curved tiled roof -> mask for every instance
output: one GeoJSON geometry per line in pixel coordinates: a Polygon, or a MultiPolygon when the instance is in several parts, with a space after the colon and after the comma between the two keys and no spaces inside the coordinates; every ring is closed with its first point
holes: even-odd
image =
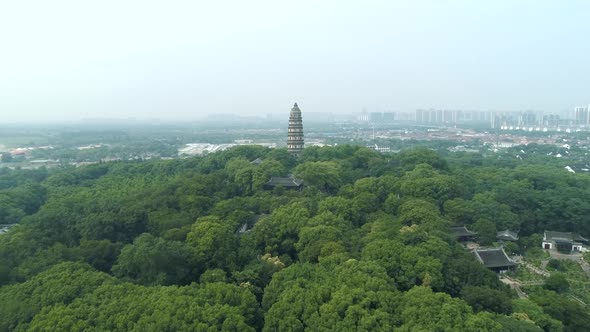
{"type": "Polygon", "coordinates": [[[505,240],[514,241],[518,240],[518,234],[509,230],[505,230],[503,231],[497,232],[497,238],[501,240],[505,240]]]}
{"type": "Polygon", "coordinates": [[[504,248],[490,248],[488,249],[475,249],[473,253],[480,262],[485,266],[489,268],[508,267],[516,265],[507,255],[503,249],[504,248]]]}
{"type": "Polygon", "coordinates": [[[459,226],[457,227],[451,227],[450,230],[456,238],[457,237],[474,236],[478,234],[469,230],[464,226],[459,226]]]}
{"type": "Polygon", "coordinates": [[[271,177],[269,181],[265,184],[268,186],[277,187],[275,186],[292,187],[299,187],[303,184],[302,180],[291,177],[271,177]]]}

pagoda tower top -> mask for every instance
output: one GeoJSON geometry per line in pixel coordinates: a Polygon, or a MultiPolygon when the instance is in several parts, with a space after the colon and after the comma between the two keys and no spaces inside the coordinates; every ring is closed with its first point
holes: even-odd
{"type": "Polygon", "coordinates": [[[288,130],[287,147],[289,152],[294,154],[298,154],[303,151],[304,145],[303,123],[302,120],[301,111],[299,108],[297,103],[295,103],[290,113],[288,130]]]}

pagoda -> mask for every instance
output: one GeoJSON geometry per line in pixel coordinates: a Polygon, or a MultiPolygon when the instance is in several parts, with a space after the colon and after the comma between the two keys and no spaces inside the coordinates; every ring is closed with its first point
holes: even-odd
{"type": "Polygon", "coordinates": [[[298,154],[302,152],[304,147],[304,141],[303,126],[301,112],[296,102],[290,112],[288,131],[288,135],[287,146],[289,152],[293,154],[298,154]]]}

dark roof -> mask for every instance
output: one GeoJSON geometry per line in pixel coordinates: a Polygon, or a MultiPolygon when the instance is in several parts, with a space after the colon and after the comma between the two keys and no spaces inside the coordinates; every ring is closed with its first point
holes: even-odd
{"type": "Polygon", "coordinates": [[[572,242],[576,241],[587,242],[589,240],[576,233],[568,232],[546,231],[544,233],[544,240],[548,241],[565,242],[572,242]]]}
{"type": "Polygon", "coordinates": [[[459,237],[474,236],[478,234],[469,230],[464,226],[459,226],[461,227],[451,227],[450,230],[453,234],[455,237],[459,237]]]}
{"type": "Polygon", "coordinates": [[[516,265],[507,255],[502,248],[493,248],[489,249],[475,249],[474,254],[479,261],[488,268],[508,267],[516,265]]]}
{"type": "Polygon", "coordinates": [[[1,224],[0,227],[0,234],[4,234],[8,232],[10,228],[11,228],[17,225],[18,224],[1,224]]]}
{"type": "Polygon", "coordinates": [[[253,215],[251,221],[249,222],[243,223],[238,230],[238,234],[242,234],[251,231],[257,222],[263,217],[267,216],[267,214],[263,214],[265,213],[261,214],[253,215]]]}
{"type": "Polygon", "coordinates": [[[271,177],[270,179],[265,185],[274,187],[278,186],[289,187],[299,187],[303,184],[302,180],[291,177],[271,177]]]}
{"type": "Polygon", "coordinates": [[[503,231],[497,232],[497,239],[511,241],[517,241],[518,239],[518,234],[509,230],[505,230],[503,231]]]}

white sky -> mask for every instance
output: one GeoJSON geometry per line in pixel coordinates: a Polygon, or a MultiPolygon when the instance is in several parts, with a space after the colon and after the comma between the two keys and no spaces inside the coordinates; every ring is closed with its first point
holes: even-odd
{"type": "Polygon", "coordinates": [[[371,111],[410,111],[422,107],[563,111],[579,104],[590,104],[590,1],[500,1],[408,1],[173,1],[0,0],[0,121],[53,120],[106,117],[169,118],[195,118],[208,113],[260,114],[286,112],[296,100],[303,111],[348,113],[360,111],[364,107],[371,111]]]}

